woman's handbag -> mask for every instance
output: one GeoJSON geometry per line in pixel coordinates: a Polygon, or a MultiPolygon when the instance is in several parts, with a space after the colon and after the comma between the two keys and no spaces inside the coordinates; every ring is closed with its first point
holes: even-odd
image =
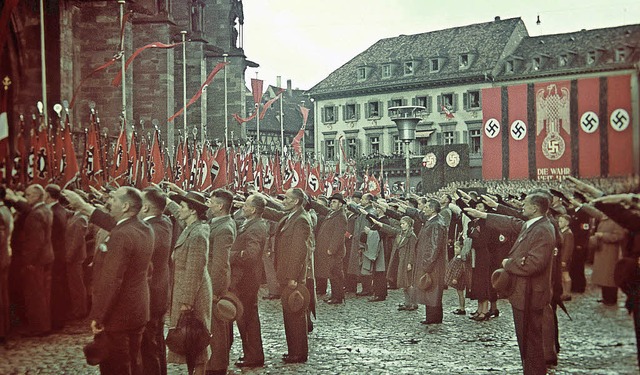
{"type": "Polygon", "coordinates": [[[205,325],[196,315],[194,310],[190,309],[181,312],[176,326],[169,329],[166,339],[166,346],[173,352],[185,356],[193,356],[204,350],[210,343],[211,335],[208,329],[205,325]]]}

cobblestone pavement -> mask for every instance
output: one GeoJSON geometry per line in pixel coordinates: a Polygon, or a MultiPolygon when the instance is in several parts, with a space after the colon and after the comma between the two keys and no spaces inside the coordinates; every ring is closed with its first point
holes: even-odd
{"type": "MultiPolygon", "coordinates": [[[[279,301],[259,301],[266,363],[263,369],[241,370],[231,364],[228,374],[511,374],[522,373],[510,307],[507,301],[499,301],[500,316],[484,323],[472,321],[466,317],[450,314],[458,305],[455,291],[446,289],[444,299],[445,318],[442,325],[424,326],[419,323],[424,317],[424,307],[412,312],[399,312],[395,309],[402,298],[401,290],[392,290],[387,301],[370,303],[364,298],[348,294],[345,305],[330,305],[320,302],[314,332],[309,335],[309,361],[304,364],[286,365],[280,361],[281,354],[287,352],[279,301]]],[[[623,307],[625,296],[620,294],[618,307],[607,307],[596,302],[600,297],[599,289],[593,288],[583,295],[575,296],[567,305],[573,321],[560,312],[559,319],[562,351],[559,356],[559,364],[552,374],[637,374],[636,349],[632,320],[623,307]]],[[[42,338],[14,338],[4,347],[0,347],[0,374],[99,374],[97,368],[86,365],[80,348],[91,339],[88,322],[78,322],[69,326],[61,333],[42,338]]],[[[231,357],[233,361],[241,355],[240,340],[236,330],[231,357]]],[[[169,365],[169,374],[186,374],[186,366],[169,365]]],[[[475,301],[468,301],[467,311],[475,311],[475,301]]]]}

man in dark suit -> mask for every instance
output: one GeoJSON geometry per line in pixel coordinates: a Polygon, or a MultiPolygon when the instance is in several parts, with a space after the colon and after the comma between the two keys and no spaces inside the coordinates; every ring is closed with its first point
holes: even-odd
{"type": "Polygon", "coordinates": [[[494,214],[483,213],[474,209],[465,208],[469,215],[473,217],[487,219],[487,227],[505,231],[511,235],[518,236],[507,258],[502,261],[502,266],[509,275],[512,291],[509,298],[512,307],[517,338],[524,370],[524,374],[546,374],[546,367],[543,346],[543,335],[542,326],[544,309],[548,306],[551,301],[552,292],[551,287],[551,276],[552,266],[551,261],[556,243],[554,227],[546,215],[550,204],[547,196],[541,193],[531,193],[525,198],[522,213],[529,220],[525,221],[517,218],[494,214]]]}
{"type": "MultiPolygon", "coordinates": [[[[283,208],[289,213],[280,220],[277,227],[274,247],[276,276],[282,288],[288,288],[295,289],[299,283],[302,284],[306,283],[308,262],[311,252],[311,245],[313,238],[311,219],[304,208],[306,197],[303,191],[297,188],[287,190],[283,204],[283,208]]],[[[282,356],[285,363],[297,363],[306,362],[308,355],[307,306],[296,312],[289,312],[283,305],[283,316],[288,349],[288,353],[282,356]]]]}
{"type": "MultiPolygon", "coordinates": [[[[236,236],[236,225],[230,214],[233,201],[233,196],[229,191],[222,189],[213,190],[211,197],[207,200],[208,212],[212,217],[209,222],[210,230],[210,240],[208,269],[212,284],[213,298],[213,303],[216,304],[221,296],[228,291],[230,284],[230,251],[236,236]]],[[[220,319],[212,315],[211,324],[211,346],[212,354],[207,366],[206,375],[219,375],[226,374],[229,362],[229,354],[231,346],[232,327],[231,323],[220,319]]]]}
{"type": "Polygon", "coordinates": [[[346,203],[341,193],[336,193],[330,199],[330,211],[320,226],[318,231],[315,255],[316,255],[316,262],[315,267],[316,277],[326,278],[330,280],[331,284],[331,298],[325,301],[330,304],[339,304],[344,302],[344,283],[343,260],[346,254],[345,239],[345,235],[347,228],[347,219],[344,207],[346,203]]]}
{"type": "Polygon", "coordinates": [[[59,202],[60,196],[60,187],[55,184],[50,184],[45,187],[45,203],[51,210],[53,214],[52,231],[54,234],[51,239],[54,256],[54,261],[52,267],[51,298],[51,307],[52,329],[59,330],[64,327],[64,323],[69,317],[70,313],[69,309],[70,303],[70,299],[68,289],[68,281],[65,258],[66,250],[66,229],[68,217],[70,214],[59,202]]]}
{"type": "Polygon", "coordinates": [[[51,331],[51,269],[54,257],[51,241],[51,231],[53,216],[52,212],[44,202],[45,191],[39,184],[29,185],[25,191],[25,197],[20,197],[11,190],[7,190],[6,199],[13,202],[14,206],[24,218],[23,224],[15,229],[19,232],[14,235],[15,241],[12,245],[16,248],[21,257],[21,273],[27,325],[22,332],[24,336],[45,335],[51,331]]]}
{"type": "Polygon", "coordinates": [[[163,214],[166,204],[165,194],[157,188],[149,187],[142,192],[142,208],[137,216],[148,223],[151,227],[155,236],[154,248],[151,260],[151,268],[149,277],[150,297],[150,318],[147,324],[142,338],[141,349],[142,361],[145,375],[166,375],[166,349],[163,328],[163,318],[168,308],[170,291],[169,286],[170,281],[169,268],[173,229],[173,224],[167,215],[163,214]]]}
{"type": "Polygon", "coordinates": [[[231,291],[237,295],[244,308],[244,314],[236,321],[242,342],[244,356],[234,364],[239,367],[260,367],[264,365],[264,354],[263,350],[257,298],[262,276],[262,253],[266,242],[269,237],[269,226],[262,218],[266,203],[265,199],[258,195],[251,195],[247,199],[242,208],[246,220],[239,229],[237,237],[232,247],[230,260],[231,268],[231,291]]]}
{"type": "Polygon", "coordinates": [[[66,232],[66,243],[65,264],[67,276],[69,297],[70,301],[70,319],[79,319],[86,316],[88,303],[87,296],[87,290],[84,278],[84,270],[83,265],[87,257],[87,243],[86,238],[88,231],[88,217],[80,212],[76,211],[68,218],[66,232]]]}
{"type": "Polygon", "coordinates": [[[93,302],[90,314],[92,332],[106,334],[109,356],[99,364],[101,374],[125,375],[142,373],[142,364],[140,346],[144,329],[150,317],[150,302],[148,278],[148,272],[154,248],[154,235],[152,227],[136,217],[142,207],[142,197],[137,189],[130,187],[121,187],[112,193],[108,201],[109,214],[88,205],[76,193],[66,190],[62,193],[69,201],[71,206],[90,216],[90,221],[110,232],[105,244],[101,244],[94,257],[93,302]]]}

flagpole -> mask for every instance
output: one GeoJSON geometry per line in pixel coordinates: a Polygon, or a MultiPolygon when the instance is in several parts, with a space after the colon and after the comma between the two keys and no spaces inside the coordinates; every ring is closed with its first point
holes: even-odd
{"type": "MultiPolygon", "coordinates": [[[[284,132],[283,103],[284,97],[283,95],[280,99],[280,122],[281,142],[281,155],[284,151],[284,132]]],[[[277,76],[277,84],[279,90],[281,87],[281,76],[277,76]]]]}
{"type": "Polygon", "coordinates": [[[47,92],[46,65],[45,38],[44,11],[44,0],[40,0],[39,4],[40,8],[40,29],[41,51],[41,61],[42,85],[43,109],[43,113],[45,125],[48,127],[48,115],[47,92]]]}
{"type": "MultiPolygon", "coordinates": [[[[260,108],[260,103],[255,103],[256,123],[257,124],[256,129],[256,151],[258,158],[259,161],[260,159],[260,108]]],[[[258,78],[258,72],[256,72],[256,81],[258,78]]]]}
{"type": "MultiPolygon", "coordinates": [[[[229,145],[228,140],[228,93],[227,72],[226,65],[223,74],[224,72],[224,115],[225,137],[225,151],[226,153],[226,149],[229,145]]],[[[227,63],[227,59],[228,55],[227,53],[223,54],[224,62],[227,63]]]]}
{"type": "Polygon", "coordinates": [[[122,108],[123,118],[126,124],[126,85],[125,66],[124,45],[124,8],[126,1],[124,0],[117,0],[120,7],[120,20],[121,30],[123,31],[122,35],[120,56],[121,62],[121,66],[122,86],[121,84],[122,92],[122,108]]]}
{"type": "Polygon", "coordinates": [[[186,91],[187,87],[186,78],[186,37],[187,31],[180,31],[182,37],[182,41],[183,63],[182,61],[183,69],[183,75],[182,73],[183,79],[183,125],[185,134],[189,134],[187,132],[187,95],[186,91]]]}

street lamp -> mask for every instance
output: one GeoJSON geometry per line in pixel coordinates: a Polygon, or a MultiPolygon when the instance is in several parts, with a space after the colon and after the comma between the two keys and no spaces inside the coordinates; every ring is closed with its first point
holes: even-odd
{"type": "Polygon", "coordinates": [[[409,144],[416,138],[415,133],[418,122],[422,119],[418,113],[427,109],[421,106],[397,106],[388,108],[390,120],[394,121],[398,129],[399,135],[399,139],[405,143],[405,166],[406,172],[405,193],[405,197],[408,197],[410,184],[410,163],[409,144]]]}

